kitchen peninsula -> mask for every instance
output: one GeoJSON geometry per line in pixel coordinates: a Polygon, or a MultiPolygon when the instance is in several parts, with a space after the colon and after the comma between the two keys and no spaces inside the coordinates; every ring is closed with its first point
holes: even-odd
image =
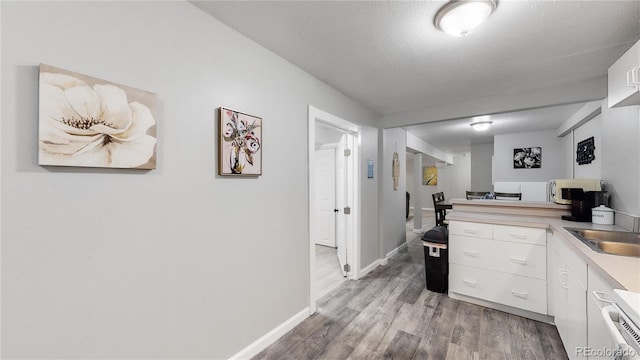
{"type": "Polygon", "coordinates": [[[622,289],[640,293],[640,257],[612,255],[594,251],[564,228],[580,228],[613,231],[625,231],[621,227],[614,225],[598,225],[587,222],[574,222],[562,220],[560,215],[569,214],[569,205],[559,205],[554,203],[489,200],[452,200],[453,211],[446,216],[449,223],[449,296],[455,298],[556,325],[568,353],[581,346],[607,346],[601,341],[608,339],[600,312],[614,298],[613,289],[622,289]]]}

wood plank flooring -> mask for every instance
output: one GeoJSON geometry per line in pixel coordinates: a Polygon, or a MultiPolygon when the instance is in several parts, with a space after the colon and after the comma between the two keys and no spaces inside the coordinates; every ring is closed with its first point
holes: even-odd
{"type": "Polygon", "coordinates": [[[425,286],[424,259],[423,247],[419,236],[415,236],[405,249],[392,258],[387,265],[379,267],[358,281],[347,281],[318,301],[318,311],[253,358],[256,359],[331,359],[492,359],[568,359],[555,326],[452,299],[443,294],[428,291],[425,286]]]}

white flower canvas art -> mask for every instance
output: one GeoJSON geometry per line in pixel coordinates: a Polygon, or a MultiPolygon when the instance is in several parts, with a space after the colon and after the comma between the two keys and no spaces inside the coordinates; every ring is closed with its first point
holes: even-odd
{"type": "Polygon", "coordinates": [[[41,63],[39,79],[39,165],[83,167],[117,168],[156,169],[156,128],[155,111],[157,99],[156,94],[50,66],[41,63]]]}

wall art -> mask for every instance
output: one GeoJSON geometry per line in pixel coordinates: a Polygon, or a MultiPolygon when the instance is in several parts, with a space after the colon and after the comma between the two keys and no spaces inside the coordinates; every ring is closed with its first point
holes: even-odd
{"type": "Polygon", "coordinates": [[[596,158],[594,153],[595,149],[595,144],[593,136],[589,138],[582,141],[578,142],[576,152],[576,162],[580,165],[590,164],[596,158]]]}
{"type": "Polygon", "coordinates": [[[262,118],[221,107],[220,109],[219,130],[219,175],[252,176],[259,176],[262,172],[262,118]]]}
{"type": "Polygon", "coordinates": [[[374,161],[372,160],[367,160],[367,176],[369,179],[373,179],[374,177],[374,161]]]}
{"type": "Polygon", "coordinates": [[[529,148],[522,148],[514,149],[513,162],[513,169],[536,168],[541,168],[541,147],[531,147],[529,148]]]}
{"type": "Polygon", "coordinates": [[[399,186],[400,166],[399,156],[397,152],[394,152],[392,158],[392,169],[393,189],[394,191],[398,190],[399,186]]]}
{"type": "Polygon", "coordinates": [[[83,167],[117,168],[156,169],[156,125],[155,114],[157,98],[156,94],[47,65],[41,63],[39,78],[39,165],[83,167]]]}
{"type": "Polygon", "coordinates": [[[431,186],[432,185],[437,185],[437,170],[436,166],[427,166],[423,167],[423,175],[422,184],[425,185],[431,186]]]}

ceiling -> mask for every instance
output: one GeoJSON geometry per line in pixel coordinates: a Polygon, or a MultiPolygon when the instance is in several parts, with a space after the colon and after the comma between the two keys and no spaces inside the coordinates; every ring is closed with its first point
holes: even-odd
{"type": "Polygon", "coordinates": [[[567,120],[582,107],[585,103],[572,104],[538,109],[496,114],[479,117],[433,122],[403,127],[408,131],[444,152],[455,155],[462,155],[469,152],[472,144],[482,144],[493,143],[493,136],[523,132],[549,130],[554,130],[567,120]],[[475,121],[492,121],[490,128],[485,131],[476,131],[469,125],[475,121]]]}
{"type": "MultiPolygon", "coordinates": [[[[468,36],[460,38],[449,36],[433,27],[433,17],[445,1],[388,1],[190,1],[196,6],[273,52],[382,116],[427,109],[444,104],[455,106],[457,102],[507,94],[516,94],[576,83],[605,75],[609,66],[640,37],[640,1],[500,1],[496,10],[485,23],[468,36]]],[[[451,127],[440,124],[430,131],[452,131],[451,127]]],[[[473,134],[467,141],[490,141],[473,134]]],[[[541,118],[532,111],[525,115],[531,120],[541,118]]],[[[523,120],[518,123],[532,129],[536,127],[523,120]]]]}

